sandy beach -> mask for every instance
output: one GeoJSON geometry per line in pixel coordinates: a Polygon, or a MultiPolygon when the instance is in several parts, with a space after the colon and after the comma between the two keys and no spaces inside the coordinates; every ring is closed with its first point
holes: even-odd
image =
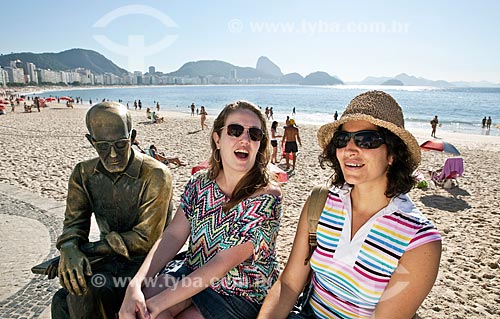
{"type": "MultiPolygon", "coordinates": [[[[500,182],[500,137],[470,135],[441,132],[438,127],[437,136],[453,144],[460,150],[465,163],[464,177],[459,178],[459,187],[447,190],[441,188],[413,189],[410,196],[422,212],[433,221],[443,236],[443,251],[438,278],[433,289],[419,310],[418,315],[422,318],[498,318],[500,314],[500,182]]],[[[77,162],[94,157],[96,153],[84,136],[86,130],[84,119],[86,109],[80,106],[70,109],[61,104],[52,104],[40,112],[24,113],[18,107],[15,112],[0,117],[0,182],[30,191],[43,197],[61,202],[65,200],[68,179],[72,169],[77,162]]],[[[176,205],[185,184],[190,176],[191,167],[204,160],[210,152],[209,141],[209,130],[201,130],[199,116],[192,117],[187,113],[160,112],[166,122],[152,125],[144,112],[132,111],[134,127],[138,132],[137,138],[143,148],[153,144],[168,156],[175,155],[189,164],[185,167],[171,167],[174,184],[174,200],[176,205]]],[[[302,143],[295,172],[287,183],[282,186],[284,197],[283,215],[278,246],[282,267],[286,261],[294,238],[296,224],[303,204],[313,186],[327,181],[332,171],[321,169],[318,162],[320,150],[316,140],[317,126],[303,125],[298,121],[302,143]]],[[[433,152],[424,152],[422,163],[419,170],[425,174],[429,168],[441,166],[447,155],[433,152]]],[[[420,143],[430,137],[430,129],[413,132],[420,143]]],[[[209,114],[207,125],[212,126],[214,114],[209,114]]],[[[27,262],[26,267],[30,268],[36,261],[27,262]]]]}

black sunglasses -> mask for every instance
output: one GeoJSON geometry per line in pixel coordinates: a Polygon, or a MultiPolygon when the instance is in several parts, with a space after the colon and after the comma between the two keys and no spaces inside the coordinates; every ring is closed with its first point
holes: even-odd
{"type": "Polygon", "coordinates": [[[113,141],[96,141],[96,140],[92,138],[92,140],[96,148],[100,151],[109,151],[110,147],[113,146],[115,150],[121,150],[125,148],[128,144],[130,140],[131,139],[121,139],[113,141]]]}
{"type": "Polygon", "coordinates": [[[352,132],[338,131],[334,133],[333,140],[334,146],[337,148],[342,148],[346,147],[350,140],[353,138],[355,145],[361,148],[368,149],[374,149],[379,147],[383,144],[386,144],[384,139],[379,131],[367,130],[352,132]]]}
{"type": "Polygon", "coordinates": [[[238,137],[242,135],[245,129],[248,129],[249,135],[251,140],[254,141],[260,141],[262,140],[264,136],[264,132],[259,128],[255,127],[245,127],[239,124],[230,124],[226,126],[225,126],[227,130],[227,134],[230,136],[234,137],[238,137]]]}

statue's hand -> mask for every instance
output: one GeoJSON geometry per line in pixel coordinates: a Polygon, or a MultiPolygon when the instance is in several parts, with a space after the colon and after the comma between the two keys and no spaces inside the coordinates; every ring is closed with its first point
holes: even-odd
{"type": "Polygon", "coordinates": [[[46,271],[45,273],[48,277],[48,279],[52,279],[58,276],[58,266],[59,262],[58,261],[56,262],[54,261],[48,266],[46,271]]]}
{"type": "Polygon", "coordinates": [[[92,276],[91,266],[89,261],[85,254],[81,252],[77,246],[70,243],[64,243],[59,250],[61,254],[59,264],[59,269],[58,273],[61,286],[67,289],[71,294],[82,295],[87,291],[87,288],[85,276],[92,276]]]}

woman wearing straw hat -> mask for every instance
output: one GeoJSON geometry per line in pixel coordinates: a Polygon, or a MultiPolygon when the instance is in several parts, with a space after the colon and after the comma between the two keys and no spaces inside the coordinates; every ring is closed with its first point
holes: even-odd
{"type": "Polygon", "coordinates": [[[441,237],[434,225],[421,214],[406,194],[415,184],[412,173],[420,163],[420,151],[418,143],[411,133],[404,129],[404,121],[401,108],[391,96],[381,91],[370,91],[357,96],[352,100],[339,120],[322,126],[318,132],[318,142],[323,151],[320,160],[321,166],[328,165],[334,169],[326,202],[317,227],[317,246],[309,262],[305,263],[309,255],[307,212],[304,207],[300,218],[294,243],[288,262],[280,278],[274,285],[265,301],[258,318],[374,318],[410,318],[416,311],[431,289],[437,276],[441,251],[441,237]],[[312,292],[305,306],[300,313],[289,314],[306,282],[312,269],[312,292]]]}

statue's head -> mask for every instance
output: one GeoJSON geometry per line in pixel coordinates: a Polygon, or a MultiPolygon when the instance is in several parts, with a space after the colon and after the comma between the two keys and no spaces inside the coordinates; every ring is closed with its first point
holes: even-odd
{"type": "Polygon", "coordinates": [[[86,114],[86,124],[89,132],[86,136],[98,153],[101,162],[106,170],[111,173],[118,173],[124,171],[128,164],[131,153],[131,144],[130,137],[132,129],[132,122],[130,114],[124,105],[116,102],[102,102],[91,107],[86,114]]]}

